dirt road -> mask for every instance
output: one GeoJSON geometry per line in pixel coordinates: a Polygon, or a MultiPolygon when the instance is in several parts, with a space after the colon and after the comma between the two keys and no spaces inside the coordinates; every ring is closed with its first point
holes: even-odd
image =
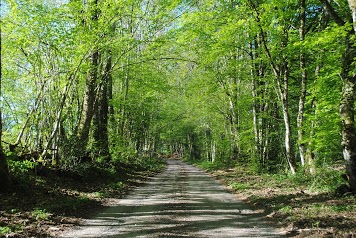
{"type": "Polygon", "coordinates": [[[218,182],[202,171],[178,160],[169,159],[167,169],[144,186],[137,189],[125,199],[118,199],[115,204],[100,213],[94,218],[85,221],[83,225],[61,236],[63,237],[182,237],[280,237],[277,231],[265,224],[258,213],[251,210],[243,203],[239,201],[218,182]]]}

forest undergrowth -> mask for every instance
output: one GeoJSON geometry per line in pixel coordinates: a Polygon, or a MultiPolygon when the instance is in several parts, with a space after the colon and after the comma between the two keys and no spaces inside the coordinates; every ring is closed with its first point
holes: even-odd
{"type": "Polygon", "coordinates": [[[13,165],[12,169],[17,170],[12,179],[12,189],[6,193],[0,194],[1,205],[0,206],[0,237],[50,237],[62,231],[80,223],[83,218],[89,217],[108,203],[110,198],[120,198],[133,188],[139,185],[159,171],[164,167],[164,161],[157,159],[146,159],[127,162],[110,162],[82,163],[74,169],[68,167],[64,168],[56,167],[35,167],[26,169],[24,165],[19,163],[17,167],[13,165]]]}
{"type": "Polygon", "coordinates": [[[344,182],[340,176],[343,170],[342,165],[336,165],[326,168],[314,175],[307,175],[300,173],[295,175],[285,174],[279,174],[257,173],[247,166],[240,164],[233,166],[227,166],[223,163],[199,162],[196,165],[209,172],[235,193],[238,198],[249,204],[254,208],[260,210],[264,213],[267,220],[273,225],[285,231],[288,237],[356,237],[356,197],[348,193],[341,195],[339,190],[342,186],[344,182]]]}

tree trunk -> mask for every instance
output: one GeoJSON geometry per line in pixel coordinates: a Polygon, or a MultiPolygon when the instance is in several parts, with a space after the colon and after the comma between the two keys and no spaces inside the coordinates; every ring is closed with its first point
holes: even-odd
{"type": "Polygon", "coordinates": [[[86,82],[86,86],[83,98],[83,103],[81,117],[79,123],[77,135],[81,147],[85,148],[87,144],[89,135],[91,121],[94,114],[94,105],[96,93],[95,94],[97,83],[98,73],[99,57],[99,53],[100,52],[96,51],[91,54],[90,59],[90,63],[91,65],[88,74],[86,82]]]}
{"type": "Polygon", "coordinates": [[[355,80],[345,79],[344,83],[341,102],[340,105],[340,114],[342,121],[342,138],[343,154],[346,164],[346,169],[350,186],[353,191],[356,191],[356,132],[354,123],[354,110],[355,88],[355,80]]]}
{"type": "MultiPolygon", "coordinates": [[[[0,192],[8,189],[10,181],[9,178],[9,172],[6,157],[3,151],[2,142],[2,107],[0,107],[0,192]]],[[[1,25],[0,28],[0,96],[2,91],[1,85],[2,79],[2,56],[1,51],[2,47],[1,36],[1,25]]]]}
{"type": "Polygon", "coordinates": [[[250,48],[251,66],[252,90],[252,96],[253,100],[252,107],[253,127],[254,135],[254,144],[255,142],[254,149],[254,157],[259,160],[260,160],[261,156],[260,150],[261,148],[261,144],[259,138],[259,136],[258,113],[257,115],[259,101],[257,98],[257,84],[256,80],[258,73],[258,68],[255,62],[253,61],[255,61],[257,57],[256,56],[257,40],[254,40],[253,44],[251,41],[250,46],[250,48]]]}
{"type": "Polygon", "coordinates": [[[108,93],[108,84],[111,80],[112,75],[111,74],[112,60],[110,52],[106,63],[102,80],[98,95],[98,100],[97,98],[98,104],[97,109],[94,115],[93,135],[94,139],[96,153],[97,155],[105,158],[109,158],[109,151],[108,128],[108,118],[109,114],[108,93]]]}
{"type": "Polygon", "coordinates": [[[230,95],[228,96],[229,100],[229,116],[230,128],[231,136],[233,141],[232,146],[232,159],[237,160],[238,160],[239,156],[239,150],[240,152],[239,145],[238,124],[238,116],[235,110],[235,108],[233,100],[231,96],[230,95]]]}
{"type": "MultiPolygon", "coordinates": [[[[356,49],[353,38],[355,37],[356,29],[356,0],[347,0],[351,11],[353,27],[348,33],[345,38],[345,51],[343,57],[342,71],[341,76],[343,80],[343,87],[339,111],[342,124],[342,140],[341,144],[343,148],[343,155],[345,162],[347,176],[351,191],[356,192],[356,132],[354,116],[354,108],[356,75],[354,71],[354,67],[356,55],[356,49]]],[[[324,5],[328,12],[339,26],[344,26],[346,23],[338,14],[327,0],[320,0],[324,5]]]]}
{"type": "Polygon", "coordinates": [[[26,119],[19,133],[18,134],[17,138],[14,144],[16,146],[20,143],[24,133],[32,116],[34,112],[36,112],[43,98],[43,96],[44,82],[41,86],[41,88],[37,95],[35,103],[31,110],[28,114],[26,119]]]}
{"type": "Polygon", "coordinates": [[[257,104],[257,100],[256,85],[256,81],[254,77],[254,75],[252,75],[252,93],[253,101],[252,110],[253,122],[254,140],[255,144],[254,149],[255,147],[255,152],[254,152],[256,156],[254,157],[259,158],[260,156],[260,151],[261,145],[260,147],[259,132],[258,122],[257,109],[258,105],[257,104]]]}
{"type": "Polygon", "coordinates": [[[69,80],[65,87],[64,86],[62,97],[59,106],[58,111],[56,115],[56,119],[54,123],[52,131],[49,137],[42,153],[41,156],[43,158],[47,155],[48,151],[49,150],[56,135],[60,127],[61,117],[62,119],[62,114],[68,94],[69,90],[73,83],[75,76],[76,73],[79,68],[79,65],[76,70],[69,76],[69,80]]]}
{"type": "Polygon", "coordinates": [[[126,119],[125,121],[126,115],[126,103],[128,99],[130,80],[130,68],[128,67],[125,72],[125,76],[122,80],[121,90],[120,90],[123,95],[123,99],[121,103],[120,112],[120,123],[118,129],[118,133],[124,138],[125,129],[126,119]]]}
{"type": "Polygon", "coordinates": [[[340,114],[342,121],[342,142],[344,159],[346,164],[346,170],[349,184],[352,191],[356,194],[356,132],[354,116],[354,111],[355,93],[356,95],[355,89],[356,75],[354,70],[354,66],[356,57],[356,49],[354,40],[354,36],[356,32],[356,0],[348,0],[349,5],[352,12],[353,24],[353,31],[350,31],[346,38],[346,50],[343,59],[343,66],[342,75],[344,82],[340,106],[340,114]]]}
{"type": "Polygon", "coordinates": [[[356,77],[355,73],[352,73],[353,69],[354,60],[356,56],[356,48],[353,44],[351,33],[347,37],[346,41],[347,47],[343,59],[343,65],[342,76],[344,81],[343,86],[342,95],[340,105],[340,115],[342,122],[342,140],[343,154],[346,165],[346,168],[348,179],[349,184],[352,191],[356,192],[356,132],[354,116],[355,87],[356,77]]]}
{"type": "Polygon", "coordinates": [[[289,76],[289,71],[288,64],[289,63],[285,62],[284,69],[284,83],[283,92],[281,92],[282,102],[283,117],[285,126],[285,148],[287,161],[290,168],[291,173],[294,174],[296,173],[296,168],[295,159],[292,152],[291,139],[291,126],[290,121],[288,100],[289,76]]]}
{"type": "MultiPolygon", "coordinates": [[[[99,50],[95,49],[90,55],[89,70],[88,70],[84,94],[83,99],[81,115],[78,127],[77,135],[80,147],[85,150],[88,141],[91,122],[95,111],[96,90],[98,79],[98,75],[100,56],[99,50]]],[[[98,0],[93,0],[88,3],[90,7],[91,15],[92,24],[94,29],[97,28],[97,22],[99,18],[98,0]]],[[[84,22],[90,24],[91,22],[84,22]]]]}
{"type": "Polygon", "coordinates": [[[348,3],[352,13],[353,25],[354,32],[356,32],[356,0],[348,0],[348,3]]]}
{"type": "MultiPolygon", "coordinates": [[[[299,107],[297,119],[298,137],[298,144],[301,164],[304,168],[305,162],[305,144],[303,141],[304,132],[303,125],[304,113],[304,109],[306,97],[307,78],[306,65],[306,60],[305,56],[304,49],[301,49],[300,55],[300,59],[301,81],[301,91],[299,101],[299,107]]],[[[305,37],[305,32],[306,10],[306,5],[305,0],[300,0],[300,7],[301,15],[300,19],[301,21],[300,25],[299,32],[300,41],[303,42],[305,37]]]]}
{"type": "MultiPolygon", "coordinates": [[[[312,113],[314,114],[314,118],[310,120],[310,129],[308,145],[307,145],[305,153],[305,165],[306,165],[308,169],[310,174],[314,174],[316,173],[315,162],[315,153],[314,155],[315,140],[314,135],[315,137],[315,131],[317,119],[317,99],[315,93],[316,92],[311,93],[313,94],[311,105],[312,113]]],[[[316,85],[316,83],[319,77],[320,65],[317,65],[315,71],[315,78],[314,85],[316,85]]]]}
{"type": "MultiPolygon", "coordinates": [[[[296,165],[294,157],[292,152],[291,139],[291,128],[289,114],[288,96],[289,86],[289,70],[288,61],[286,56],[282,56],[282,61],[281,65],[277,65],[275,61],[272,56],[270,49],[268,47],[267,42],[265,36],[265,32],[261,23],[260,15],[259,11],[257,7],[253,1],[249,0],[250,5],[255,12],[255,19],[257,24],[259,28],[259,33],[260,41],[265,52],[273,73],[277,82],[278,90],[282,106],[282,110],[284,122],[285,130],[285,146],[286,158],[292,174],[296,174],[296,165]]],[[[281,48],[283,49],[287,47],[288,41],[288,33],[285,25],[284,27],[283,38],[281,42],[281,48]]]]}

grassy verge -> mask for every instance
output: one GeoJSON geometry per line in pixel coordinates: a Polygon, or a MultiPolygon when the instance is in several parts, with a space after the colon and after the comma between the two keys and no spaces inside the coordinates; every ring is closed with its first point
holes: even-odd
{"type": "Polygon", "coordinates": [[[13,187],[11,191],[5,194],[0,194],[0,237],[49,237],[69,227],[80,223],[82,218],[88,217],[104,206],[108,202],[108,198],[119,198],[126,194],[130,189],[143,183],[147,178],[160,171],[164,165],[163,161],[156,159],[147,159],[143,160],[138,160],[132,163],[84,163],[76,166],[71,169],[67,169],[51,168],[45,167],[23,173],[17,173],[13,180],[13,187]]]}
{"type": "Polygon", "coordinates": [[[236,193],[238,197],[253,206],[254,208],[263,210],[266,216],[271,222],[286,232],[289,237],[356,237],[356,197],[351,195],[340,196],[335,190],[342,182],[338,170],[330,168],[312,176],[307,176],[300,174],[294,176],[288,175],[271,175],[265,174],[259,175],[250,171],[247,167],[241,166],[229,168],[205,162],[196,164],[200,167],[211,173],[236,193]]]}

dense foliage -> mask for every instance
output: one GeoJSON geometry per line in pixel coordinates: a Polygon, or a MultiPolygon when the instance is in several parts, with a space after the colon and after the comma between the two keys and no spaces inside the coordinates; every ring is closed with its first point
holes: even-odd
{"type": "Polygon", "coordinates": [[[342,159],[346,162],[346,178],[352,189],[356,191],[356,135],[354,123],[355,71],[356,46],[352,18],[356,5],[354,1],[298,0],[281,1],[267,0],[212,0],[198,1],[176,0],[172,1],[150,0],[31,1],[5,0],[1,7],[1,76],[2,149],[0,177],[9,178],[6,162],[11,166],[21,161],[25,165],[42,163],[48,166],[70,166],[90,161],[100,162],[120,160],[128,162],[141,158],[174,153],[186,158],[226,164],[246,163],[256,171],[273,172],[283,171],[313,173],[342,159]]]}

